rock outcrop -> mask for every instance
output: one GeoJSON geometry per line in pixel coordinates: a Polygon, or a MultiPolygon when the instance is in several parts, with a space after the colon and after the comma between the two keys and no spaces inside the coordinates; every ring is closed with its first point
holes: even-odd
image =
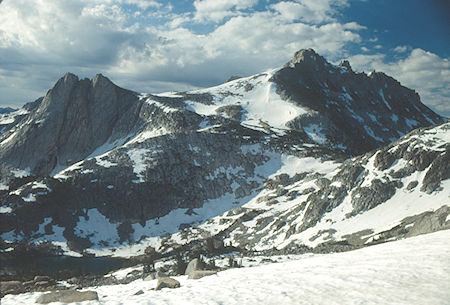
{"type": "Polygon", "coordinates": [[[187,266],[184,274],[190,276],[193,272],[203,270],[205,269],[205,264],[200,260],[196,258],[189,262],[187,266]]]}
{"type": "Polygon", "coordinates": [[[98,300],[98,296],[97,292],[93,291],[86,291],[66,290],[62,290],[64,291],[59,291],[47,293],[42,295],[37,298],[36,303],[41,304],[48,304],[54,302],[59,302],[67,304],[72,303],[98,300]]]}
{"type": "Polygon", "coordinates": [[[213,275],[217,274],[217,271],[209,270],[195,270],[188,275],[188,279],[195,279],[193,280],[199,279],[204,277],[213,275]]]}
{"type": "Polygon", "coordinates": [[[164,278],[159,278],[156,285],[155,290],[160,290],[164,288],[171,288],[171,289],[180,287],[180,282],[172,278],[168,277],[162,277],[164,278]]]}

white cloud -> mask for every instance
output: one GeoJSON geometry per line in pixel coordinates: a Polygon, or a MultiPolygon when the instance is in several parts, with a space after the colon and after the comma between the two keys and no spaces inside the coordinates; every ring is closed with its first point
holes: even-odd
{"type": "MultiPolygon", "coordinates": [[[[298,11],[282,10],[288,1],[281,2],[262,11],[252,11],[258,0],[195,1],[197,11],[178,14],[172,13],[172,6],[155,1],[133,0],[45,0],[36,1],[16,0],[3,2],[0,6],[0,98],[0,104],[15,104],[31,101],[43,94],[68,70],[82,77],[91,77],[97,73],[103,73],[122,86],[138,91],[157,92],[169,90],[184,90],[201,86],[210,86],[225,80],[231,75],[248,75],[281,65],[288,61],[294,52],[302,48],[312,48],[331,61],[336,61],[347,55],[347,46],[362,41],[358,31],[365,28],[354,22],[343,24],[334,19],[338,7],[348,4],[344,0],[307,0],[291,2],[298,11]],[[199,20],[222,20],[222,15],[229,17],[201,35],[188,27],[199,20]],[[160,18],[165,21],[157,25],[138,21],[147,18],[151,20],[160,18]],[[124,4],[135,6],[135,10],[124,8],[124,4]],[[313,11],[310,16],[301,15],[309,11],[313,11]]],[[[419,49],[401,53],[403,60],[392,61],[382,54],[369,55],[365,54],[351,57],[352,66],[366,70],[376,69],[394,76],[408,86],[418,90],[424,101],[442,113],[450,115],[449,71],[448,60],[419,49]]]]}
{"type": "Polygon", "coordinates": [[[202,22],[207,21],[220,22],[226,17],[235,15],[239,14],[239,11],[250,8],[254,6],[258,3],[258,0],[219,0],[221,1],[213,0],[194,0],[194,6],[196,10],[194,20],[202,22]]]}
{"type": "Polygon", "coordinates": [[[133,4],[137,6],[141,9],[145,10],[149,8],[159,8],[163,5],[162,4],[156,1],[150,0],[122,0],[121,3],[133,4]]]}
{"type": "MultiPolygon", "coordinates": [[[[24,0],[2,3],[0,14],[5,17],[0,20],[0,56],[9,60],[0,64],[0,76],[5,80],[2,84],[13,82],[23,89],[21,103],[25,99],[32,100],[45,92],[61,76],[69,70],[83,77],[91,77],[97,73],[103,73],[122,86],[141,91],[183,90],[188,86],[194,87],[212,85],[224,80],[233,74],[249,75],[284,63],[300,48],[314,48],[322,54],[336,57],[343,53],[344,46],[350,42],[358,42],[360,37],[357,31],[361,27],[355,23],[343,24],[332,22],[321,25],[311,25],[287,20],[274,11],[255,12],[232,17],[209,33],[199,34],[182,26],[189,23],[189,14],[168,14],[170,20],[163,26],[145,25],[134,20],[135,12],[123,9],[119,4],[139,2],[128,0],[95,0],[91,1],[59,0],[43,0],[30,3],[24,0]]],[[[251,8],[257,0],[231,1],[224,7],[233,10],[251,8]]],[[[12,94],[10,87],[0,85],[0,95],[7,93],[10,98],[20,98],[20,93],[12,94]]]]}
{"type": "Polygon", "coordinates": [[[120,51],[118,64],[114,66],[108,71],[110,75],[128,75],[132,77],[135,84],[138,79],[169,82],[173,81],[186,82],[188,79],[191,84],[200,86],[213,85],[225,80],[231,75],[248,75],[284,64],[292,56],[294,52],[302,48],[314,48],[322,54],[330,56],[341,56],[343,47],[350,41],[357,42],[360,38],[358,34],[349,29],[355,26],[351,24],[332,23],[319,26],[313,26],[301,23],[290,23],[271,12],[261,12],[246,16],[239,16],[233,17],[210,33],[206,34],[196,34],[185,28],[168,29],[154,32],[161,38],[157,44],[149,44],[144,48],[128,48],[120,51]]]}
{"type": "Polygon", "coordinates": [[[150,8],[158,8],[163,7],[161,3],[155,0],[93,0],[89,1],[85,0],[80,0],[83,2],[93,4],[97,4],[95,3],[102,4],[111,5],[118,4],[123,5],[121,4],[133,5],[137,7],[142,10],[146,10],[150,8]]]}
{"type": "Polygon", "coordinates": [[[299,0],[297,1],[282,1],[272,5],[271,7],[279,13],[284,18],[291,21],[296,20],[301,20],[305,22],[312,23],[321,23],[329,21],[334,21],[333,15],[337,12],[334,7],[347,5],[347,1],[341,0],[299,0]]]}
{"type": "Polygon", "coordinates": [[[122,24],[126,21],[126,16],[123,11],[122,8],[116,5],[99,4],[91,7],[84,7],[81,12],[81,17],[91,17],[95,18],[108,20],[110,22],[112,21],[113,24],[117,23],[122,24]]]}
{"type": "Polygon", "coordinates": [[[421,97],[422,102],[429,106],[440,114],[450,117],[450,87],[447,85],[450,84],[450,59],[446,58],[442,58],[435,54],[419,49],[413,49],[405,58],[398,60],[392,60],[383,54],[367,55],[357,55],[350,57],[350,62],[355,69],[368,71],[373,70],[382,71],[398,80],[404,85],[417,90],[421,97]]]}
{"type": "Polygon", "coordinates": [[[400,53],[404,53],[404,52],[408,51],[409,47],[407,46],[398,46],[392,50],[395,52],[400,53]]]}

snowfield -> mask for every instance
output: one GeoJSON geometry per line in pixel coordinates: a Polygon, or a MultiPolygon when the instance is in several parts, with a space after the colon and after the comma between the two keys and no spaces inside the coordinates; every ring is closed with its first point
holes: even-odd
{"type": "MultiPolygon", "coordinates": [[[[100,301],[88,301],[77,304],[103,304],[107,305],[134,304],[222,304],[324,304],[328,305],[339,304],[409,304],[429,304],[440,305],[449,304],[450,296],[450,230],[438,232],[343,253],[306,255],[294,261],[237,269],[232,269],[198,280],[189,280],[184,276],[176,277],[181,283],[181,288],[152,291],[157,281],[145,281],[139,280],[126,285],[105,286],[89,288],[98,292],[100,301]],[[140,290],[145,292],[140,295],[133,295],[140,290]]],[[[20,295],[6,295],[2,301],[3,305],[33,304],[40,293],[28,293],[20,295]]]]}

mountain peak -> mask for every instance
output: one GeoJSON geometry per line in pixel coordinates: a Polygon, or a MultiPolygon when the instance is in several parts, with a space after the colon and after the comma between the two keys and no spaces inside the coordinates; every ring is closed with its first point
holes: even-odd
{"type": "Polygon", "coordinates": [[[315,65],[324,63],[326,61],[323,57],[316,53],[314,49],[310,48],[308,49],[302,49],[296,52],[290,62],[287,63],[286,66],[293,67],[297,64],[302,63],[306,63],[315,65]]]}
{"type": "MultiPolygon", "coordinates": [[[[113,84],[111,80],[100,73],[97,73],[91,80],[86,78],[85,80],[91,82],[93,87],[95,88],[96,87],[103,86],[107,84],[113,84]]],[[[66,72],[63,77],[60,78],[60,82],[64,83],[65,84],[70,84],[70,83],[74,84],[80,81],[80,78],[75,74],[70,72],[66,72]]],[[[57,83],[55,86],[59,85],[57,83]]]]}
{"type": "Polygon", "coordinates": [[[78,76],[70,72],[66,72],[66,73],[62,78],[62,80],[66,83],[72,81],[77,81],[79,80],[78,76]]]}
{"type": "MultiPolygon", "coordinates": [[[[19,166],[28,167],[30,171],[39,175],[47,175],[57,166],[68,166],[79,160],[86,158],[94,149],[104,143],[111,136],[114,126],[126,132],[129,125],[116,123],[129,108],[136,104],[138,98],[135,93],[121,88],[112,83],[109,79],[99,73],[91,80],[86,78],[82,79],[72,73],[67,72],[45,96],[24,107],[30,112],[29,116],[31,124],[26,124],[15,133],[8,147],[0,150],[0,159],[12,166],[19,166]],[[21,151],[31,152],[22,158],[21,151]]],[[[132,117],[128,118],[124,122],[133,121],[132,117]]]]}
{"type": "Polygon", "coordinates": [[[108,84],[112,84],[111,80],[100,73],[98,74],[96,74],[92,80],[93,87],[96,88],[100,86],[103,86],[108,84]]]}
{"type": "Polygon", "coordinates": [[[339,66],[347,70],[348,71],[353,71],[350,64],[348,60],[342,60],[339,64],[339,66]]]}

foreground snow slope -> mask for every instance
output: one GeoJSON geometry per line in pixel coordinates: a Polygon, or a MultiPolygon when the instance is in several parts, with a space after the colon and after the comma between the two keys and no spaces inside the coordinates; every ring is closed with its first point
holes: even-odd
{"type": "MultiPolygon", "coordinates": [[[[184,277],[179,277],[182,288],[170,290],[154,291],[148,290],[154,287],[155,282],[136,281],[127,285],[107,286],[94,288],[99,294],[100,302],[89,301],[82,304],[195,304],[363,304],[449,304],[450,296],[450,248],[447,243],[450,238],[450,229],[408,239],[382,244],[350,252],[306,256],[300,260],[248,268],[232,269],[198,280],[188,280],[184,277]],[[145,292],[140,295],[134,295],[140,288],[145,292]]],[[[8,295],[2,300],[2,304],[32,304],[41,293],[30,293],[16,296],[8,295]]]]}

